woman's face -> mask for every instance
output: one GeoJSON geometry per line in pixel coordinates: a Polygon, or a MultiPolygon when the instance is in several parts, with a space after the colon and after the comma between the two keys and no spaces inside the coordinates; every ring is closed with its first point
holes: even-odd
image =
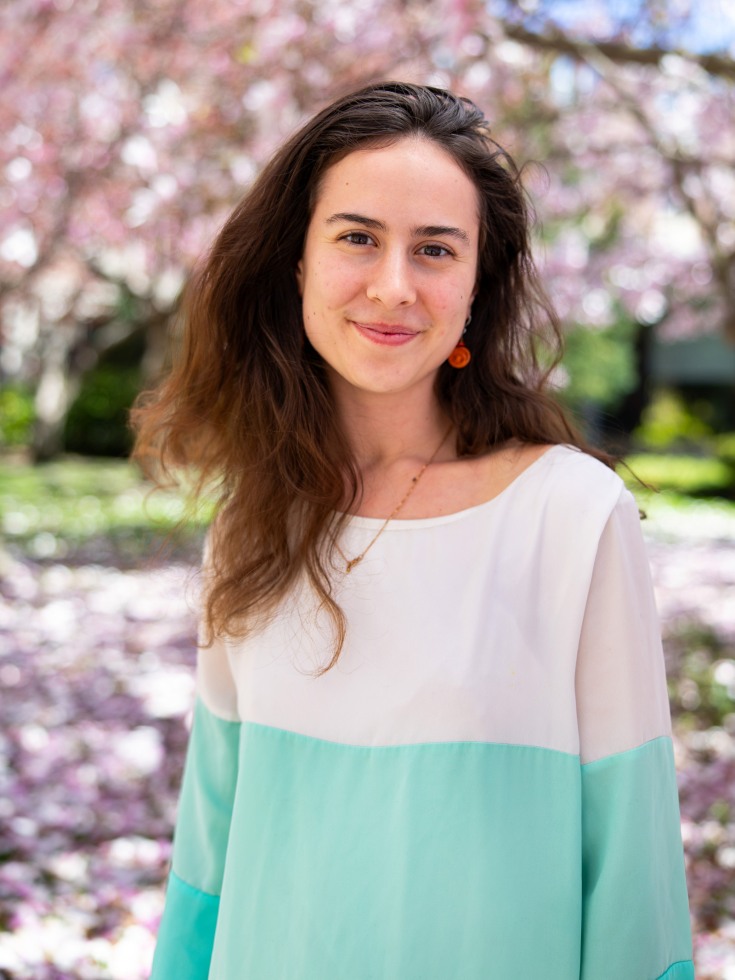
{"type": "Polygon", "coordinates": [[[388,147],[357,150],[333,165],[324,175],[297,272],[306,336],[329,367],[332,383],[344,392],[358,390],[379,394],[403,392],[420,387],[432,393],[435,375],[460,338],[474,297],[478,258],[479,208],[476,187],[446,151],[434,142],[419,138],[405,138],[388,147]]]}

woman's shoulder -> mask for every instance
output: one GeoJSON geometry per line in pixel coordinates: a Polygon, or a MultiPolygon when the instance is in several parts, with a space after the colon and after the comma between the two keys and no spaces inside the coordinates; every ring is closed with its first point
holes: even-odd
{"type": "Polygon", "coordinates": [[[516,499],[524,504],[531,500],[539,506],[543,498],[553,505],[584,508],[593,500],[611,508],[625,487],[622,480],[610,467],[593,456],[574,446],[563,444],[527,444],[516,442],[504,444],[483,456],[457,463],[462,469],[460,482],[454,479],[454,485],[460,484],[462,488],[462,507],[472,506],[503,497],[516,499]]]}
{"type": "Polygon", "coordinates": [[[571,520],[578,522],[580,530],[589,519],[603,526],[616,508],[637,509],[632,495],[619,475],[607,464],[578,447],[562,444],[548,447],[539,459],[542,492],[552,509],[567,511],[571,520]]]}
{"type": "Polygon", "coordinates": [[[507,446],[495,453],[495,474],[504,469],[504,485],[490,487],[487,505],[469,511],[479,522],[472,528],[481,542],[486,534],[500,533],[498,553],[512,554],[517,558],[520,549],[534,562],[547,555],[552,576],[558,575],[560,582],[569,581],[575,570],[590,569],[606,527],[633,529],[638,523],[638,511],[633,498],[616,472],[601,460],[574,446],[563,444],[548,445],[507,446]]]}
{"type": "Polygon", "coordinates": [[[596,487],[600,489],[607,488],[621,491],[624,485],[622,480],[615,470],[599,459],[579,447],[567,444],[544,446],[542,456],[546,456],[551,470],[559,481],[564,481],[572,485],[578,485],[584,488],[596,487]]]}
{"type": "Polygon", "coordinates": [[[586,494],[592,492],[619,494],[625,485],[614,470],[603,462],[578,447],[566,444],[517,444],[508,444],[487,458],[491,465],[488,470],[488,476],[500,484],[500,489],[511,486],[517,481],[524,482],[527,476],[537,476],[537,482],[550,488],[586,494]]]}

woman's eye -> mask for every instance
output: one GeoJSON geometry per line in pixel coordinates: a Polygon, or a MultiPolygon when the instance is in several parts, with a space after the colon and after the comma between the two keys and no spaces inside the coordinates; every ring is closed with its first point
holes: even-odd
{"type": "Polygon", "coordinates": [[[441,257],[452,254],[449,249],[444,246],[437,244],[429,244],[421,247],[421,253],[431,257],[441,257]]]}
{"type": "Polygon", "coordinates": [[[372,241],[371,237],[366,232],[351,232],[343,235],[343,240],[351,244],[360,245],[369,245],[372,241]]]}

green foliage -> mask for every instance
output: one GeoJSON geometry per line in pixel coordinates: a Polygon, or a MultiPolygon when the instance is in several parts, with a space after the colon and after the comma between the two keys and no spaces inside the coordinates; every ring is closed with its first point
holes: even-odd
{"type": "MultiPolygon", "coordinates": [[[[171,491],[153,491],[151,486],[143,481],[135,467],[125,460],[68,458],[41,465],[0,464],[0,530],[6,544],[41,559],[77,558],[136,562],[155,551],[179,526],[187,511],[183,494],[171,491]]],[[[201,528],[211,517],[211,509],[203,506],[191,518],[182,532],[176,535],[173,544],[198,551],[201,528]]]]}
{"type": "Polygon", "coordinates": [[[626,457],[626,463],[639,479],[659,490],[669,490],[692,496],[731,496],[735,490],[735,468],[722,459],[688,455],[634,454],[626,457]]]}
{"type": "Polygon", "coordinates": [[[608,328],[596,329],[585,326],[575,326],[566,335],[563,366],[569,378],[562,394],[564,401],[576,408],[590,403],[602,408],[611,409],[628,393],[633,390],[637,382],[637,372],[633,345],[634,337],[634,324],[622,319],[608,328]]]}
{"type": "Polygon", "coordinates": [[[696,402],[688,403],[679,392],[669,389],[659,390],[643,414],[641,424],[632,436],[636,445],[653,451],[628,457],[627,462],[640,478],[658,488],[695,496],[718,496],[735,497],[735,432],[716,435],[706,420],[707,406],[696,402]]]}
{"type": "Polygon", "coordinates": [[[735,716],[735,662],[732,658],[732,651],[723,646],[722,641],[712,630],[698,623],[683,623],[666,635],[666,646],[670,656],[676,661],[676,668],[670,671],[669,693],[672,710],[678,727],[703,729],[726,724],[735,716]]]}
{"type": "Polygon", "coordinates": [[[687,405],[681,394],[671,389],[662,389],[657,391],[642,415],[641,425],[633,433],[634,440],[640,447],[657,451],[675,448],[701,448],[710,444],[712,433],[712,429],[703,418],[687,405]]]}
{"type": "Polygon", "coordinates": [[[714,437],[713,440],[717,456],[735,469],[735,432],[729,432],[714,437]]]}
{"type": "Polygon", "coordinates": [[[70,452],[94,456],[125,456],[130,452],[132,440],[128,425],[128,412],[140,388],[140,375],[136,368],[101,365],[86,376],[79,394],[67,416],[64,440],[65,449],[70,452]]]}
{"type": "Polygon", "coordinates": [[[30,389],[22,385],[15,384],[5,386],[0,392],[0,446],[10,447],[28,445],[34,418],[33,397],[30,389]]]}

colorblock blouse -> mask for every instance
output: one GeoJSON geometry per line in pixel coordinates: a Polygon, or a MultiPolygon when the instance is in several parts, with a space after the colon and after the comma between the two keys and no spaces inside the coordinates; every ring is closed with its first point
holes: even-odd
{"type": "MultiPolygon", "coordinates": [[[[321,677],[314,672],[332,656],[332,626],[305,584],[294,590],[273,618],[244,640],[223,638],[198,653],[197,700],[181,795],[165,909],[154,959],[153,980],[602,980],[693,980],[692,951],[669,713],[659,628],[636,503],[614,472],[570,446],[547,450],[496,498],[457,513],[419,520],[393,520],[354,572],[335,581],[336,596],[347,617],[347,639],[338,663],[321,677]]],[[[352,516],[340,544],[347,557],[361,553],[383,521],[352,516]]]]}

